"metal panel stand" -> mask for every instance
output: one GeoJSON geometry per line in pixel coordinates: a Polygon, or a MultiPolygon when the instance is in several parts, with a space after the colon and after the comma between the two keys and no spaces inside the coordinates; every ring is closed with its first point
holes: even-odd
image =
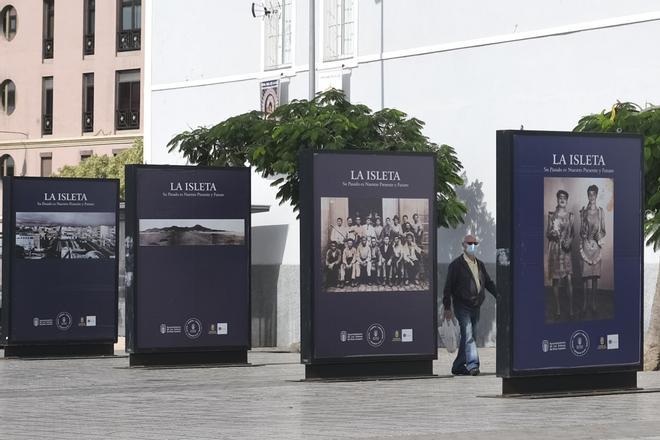
{"type": "Polygon", "coordinates": [[[385,362],[363,363],[318,364],[305,365],[305,379],[332,379],[361,378],[406,377],[433,376],[433,370],[432,360],[421,360],[417,361],[405,361],[385,362]]]}
{"type": "Polygon", "coordinates": [[[34,358],[51,357],[74,357],[97,356],[110,356],[114,355],[114,344],[75,344],[53,345],[7,345],[4,349],[4,357],[10,357],[34,358]]]}
{"type": "Polygon", "coordinates": [[[637,372],[626,372],[565,375],[556,375],[540,377],[525,377],[503,378],[502,392],[503,396],[512,395],[553,394],[581,393],[587,391],[626,390],[637,388],[637,372]]]}
{"type": "Polygon", "coordinates": [[[186,366],[207,366],[229,364],[247,364],[247,350],[238,350],[234,351],[218,351],[178,352],[138,353],[131,353],[129,356],[129,365],[132,367],[163,367],[186,366]]]}

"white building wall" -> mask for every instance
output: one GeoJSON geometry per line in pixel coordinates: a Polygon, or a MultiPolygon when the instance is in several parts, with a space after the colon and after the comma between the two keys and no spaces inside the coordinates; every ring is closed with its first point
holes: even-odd
{"type": "MultiPolygon", "coordinates": [[[[454,145],[470,181],[477,179],[484,182],[484,199],[491,214],[495,214],[495,130],[503,129],[571,130],[582,115],[602,110],[618,100],[660,104],[660,58],[653,56],[660,36],[660,4],[653,0],[604,0],[528,2],[524,0],[441,2],[429,0],[357,1],[357,52],[352,58],[329,63],[322,62],[322,0],[317,0],[317,69],[341,68],[350,78],[350,101],[365,104],[377,111],[381,106],[398,108],[427,123],[424,132],[434,142],[454,145]]],[[[145,86],[147,116],[145,143],[146,161],[152,163],[182,163],[180,157],[167,151],[165,145],[176,133],[203,125],[211,125],[234,115],[259,108],[259,81],[278,77],[289,82],[289,99],[308,98],[308,2],[294,0],[292,66],[277,71],[263,71],[262,20],[251,18],[249,1],[190,0],[183,9],[179,1],[149,1],[145,40],[147,59],[145,86]]],[[[253,176],[253,204],[270,204],[271,212],[253,215],[253,266],[280,267],[279,277],[273,278],[277,291],[277,345],[286,345],[298,339],[298,299],[299,225],[288,205],[279,206],[269,182],[253,176]]],[[[655,264],[647,269],[647,311],[655,284],[648,274],[655,270],[655,264]]],[[[440,240],[455,242],[462,232],[441,231],[440,240]]],[[[658,258],[648,253],[647,263],[656,263],[658,258]]],[[[494,262],[494,255],[481,255],[487,261],[494,262]]]]}

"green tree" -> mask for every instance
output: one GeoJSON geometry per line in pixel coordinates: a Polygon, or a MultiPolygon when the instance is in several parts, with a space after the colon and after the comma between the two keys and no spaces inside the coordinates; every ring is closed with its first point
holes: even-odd
{"type": "Polygon", "coordinates": [[[241,166],[249,164],[264,177],[278,177],[270,184],[278,188],[277,197],[281,203],[290,202],[297,212],[299,201],[298,153],[304,150],[350,150],[435,152],[437,162],[437,177],[438,223],[443,227],[455,227],[461,223],[466,212],[466,207],[456,196],[454,186],[463,184],[460,175],[462,167],[453,148],[447,145],[437,145],[422,134],[423,122],[395,109],[384,109],[373,113],[367,106],[351,104],[342,92],[334,89],[319,94],[312,100],[295,100],[279,107],[266,119],[262,113],[254,111],[229,118],[212,127],[202,127],[178,134],[168,143],[169,151],[177,150],[191,163],[199,165],[228,166],[241,166]]]}
{"type": "MultiPolygon", "coordinates": [[[[600,113],[582,117],[573,131],[580,132],[598,132],[637,133],[644,136],[644,151],[645,212],[644,231],[647,245],[652,245],[656,252],[660,247],[660,108],[656,107],[642,108],[636,104],[628,102],[618,102],[608,111],[604,110],[600,113]]],[[[651,315],[651,322],[645,338],[645,369],[660,370],[660,276],[656,285],[651,315]]]]}
{"type": "Polygon", "coordinates": [[[53,175],[53,177],[105,178],[116,178],[120,179],[120,198],[124,201],[125,187],[124,165],[129,164],[139,164],[143,163],[143,142],[142,138],[138,138],[133,143],[132,147],[112,157],[105,155],[100,156],[94,155],[86,159],[77,165],[73,166],[68,165],[61,168],[58,173],[53,175]]]}

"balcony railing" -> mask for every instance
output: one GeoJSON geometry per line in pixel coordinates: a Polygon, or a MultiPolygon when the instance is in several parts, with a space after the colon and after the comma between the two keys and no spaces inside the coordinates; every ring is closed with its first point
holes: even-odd
{"type": "Polygon", "coordinates": [[[117,52],[127,51],[140,50],[141,46],[141,29],[133,30],[123,31],[117,32],[117,52]]]}
{"type": "Polygon", "coordinates": [[[43,59],[51,59],[53,58],[54,48],[54,43],[52,38],[50,39],[44,39],[43,42],[43,59]]]}
{"type": "Polygon", "coordinates": [[[125,110],[116,110],[116,128],[119,130],[134,129],[138,129],[140,120],[139,111],[125,110]]]}
{"type": "Polygon", "coordinates": [[[47,135],[48,135],[52,134],[52,127],[53,123],[52,114],[45,114],[43,115],[42,116],[42,134],[47,135]]]}
{"type": "Polygon", "coordinates": [[[91,35],[85,35],[84,38],[84,55],[90,55],[94,54],[95,42],[95,38],[94,34],[89,34],[91,35]]]}
{"type": "Polygon", "coordinates": [[[82,127],[83,125],[83,132],[92,132],[93,130],[93,112],[83,112],[82,127]]]}

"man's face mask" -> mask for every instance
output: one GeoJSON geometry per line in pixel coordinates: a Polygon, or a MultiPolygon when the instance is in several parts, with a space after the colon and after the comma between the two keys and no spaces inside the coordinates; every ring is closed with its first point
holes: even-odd
{"type": "Polygon", "coordinates": [[[472,255],[476,252],[477,244],[475,243],[470,243],[466,245],[466,252],[471,255],[472,255]]]}

